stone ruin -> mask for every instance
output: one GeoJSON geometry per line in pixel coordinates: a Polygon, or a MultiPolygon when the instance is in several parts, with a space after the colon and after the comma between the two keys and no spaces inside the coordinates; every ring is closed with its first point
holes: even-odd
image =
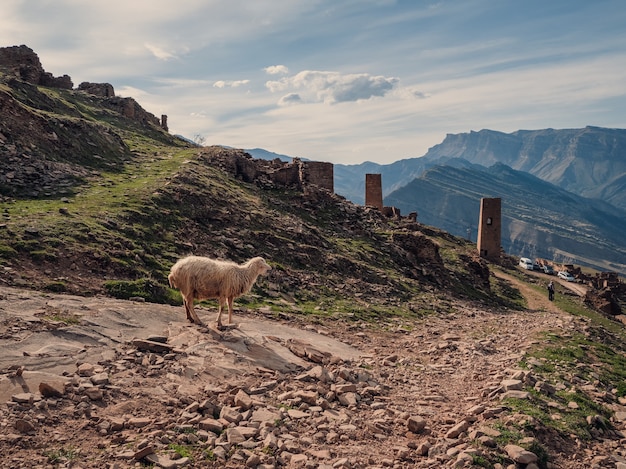
{"type": "Polygon", "coordinates": [[[478,252],[481,257],[494,261],[498,261],[501,256],[501,234],[502,228],[501,205],[501,198],[482,198],[481,201],[478,230],[477,247],[478,252]]]}
{"type": "MultiPolygon", "coordinates": [[[[302,191],[306,194],[311,186],[334,193],[334,167],[332,163],[326,162],[304,161],[298,158],[293,158],[291,162],[286,162],[277,158],[272,160],[256,159],[242,150],[227,151],[219,147],[205,147],[205,153],[214,164],[237,178],[250,183],[258,183],[262,185],[295,189],[302,191]]],[[[366,196],[366,206],[371,206],[377,209],[387,218],[404,219],[415,222],[417,218],[417,212],[412,212],[406,217],[402,217],[399,209],[395,207],[386,207],[382,205],[382,192],[380,175],[367,175],[369,183],[366,187],[368,191],[374,192],[379,203],[373,204],[367,202],[373,200],[371,194],[366,196]]]]}
{"type": "MultiPolygon", "coordinates": [[[[366,174],[365,185],[365,205],[376,208],[385,216],[389,218],[401,219],[402,217],[400,209],[396,207],[383,205],[382,177],[381,174],[366,174]]],[[[410,221],[415,222],[417,219],[417,212],[411,212],[406,218],[410,221]]]]}
{"type": "Polygon", "coordinates": [[[214,165],[216,162],[219,167],[237,178],[249,183],[258,183],[262,185],[280,187],[300,190],[306,193],[311,185],[312,186],[334,193],[334,168],[333,163],[308,161],[303,161],[298,158],[293,158],[291,162],[286,162],[277,158],[272,160],[255,159],[249,154],[241,150],[226,150],[220,147],[205,147],[204,152],[214,165]]]}

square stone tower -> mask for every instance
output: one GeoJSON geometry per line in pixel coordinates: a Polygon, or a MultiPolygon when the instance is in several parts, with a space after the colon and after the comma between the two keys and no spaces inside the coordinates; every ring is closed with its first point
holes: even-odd
{"type": "Polygon", "coordinates": [[[501,198],[482,198],[481,202],[478,229],[477,248],[480,256],[487,259],[496,260],[500,259],[501,247],[501,198]]]}
{"type": "Polygon", "coordinates": [[[365,189],[365,205],[375,207],[382,212],[383,208],[382,181],[381,174],[366,174],[365,189]]]}

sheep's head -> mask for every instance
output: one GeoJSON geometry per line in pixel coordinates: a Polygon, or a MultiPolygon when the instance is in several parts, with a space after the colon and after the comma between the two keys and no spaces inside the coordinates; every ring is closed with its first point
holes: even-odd
{"type": "Polygon", "coordinates": [[[261,257],[255,257],[248,262],[248,265],[254,269],[260,275],[262,275],[266,273],[270,270],[271,270],[271,266],[267,264],[265,260],[261,257]]]}

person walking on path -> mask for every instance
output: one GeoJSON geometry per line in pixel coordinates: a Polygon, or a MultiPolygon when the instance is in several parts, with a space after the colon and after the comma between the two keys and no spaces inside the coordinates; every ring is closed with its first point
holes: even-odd
{"type": "Polygon", "coordinates": [[[554,285],[552,281],[550,281],[547,288],[548,290],[549,300],[552,301],[554,300],[554,285]]]}

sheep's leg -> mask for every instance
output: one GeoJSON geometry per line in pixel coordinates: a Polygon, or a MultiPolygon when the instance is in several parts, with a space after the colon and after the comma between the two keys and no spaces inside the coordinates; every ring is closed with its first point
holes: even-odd
{"type": "Polygon", "coordinates": [[[229,313],[228,318],[228,323],[229,325],[232,324],[233,303],[233,297],[228,297],[227,300],[229,313]]]}
{"type": "Polygon", "coordinates": [[[218,298],[218,313],[216,319],[216,323],[217,327],[222,327],[221,319],[222,309],[222,298],[218,298]]]}
{"type": "Polygon", "coordinates": [[[193,322],[193,319],[190,313],[190,311],[187,298],[183,297],[183,303],[186,314],[187,319],[189,322],[193,322]]]}
{"type": "Polygon", "coordinates": [[[191,322],[199,325],[203,325],[199,318],[195,312],[194,305],[194,297],[190,297],[192,298],[186,299],[184,301],[187,314],[187,319],[191,322]]]}

